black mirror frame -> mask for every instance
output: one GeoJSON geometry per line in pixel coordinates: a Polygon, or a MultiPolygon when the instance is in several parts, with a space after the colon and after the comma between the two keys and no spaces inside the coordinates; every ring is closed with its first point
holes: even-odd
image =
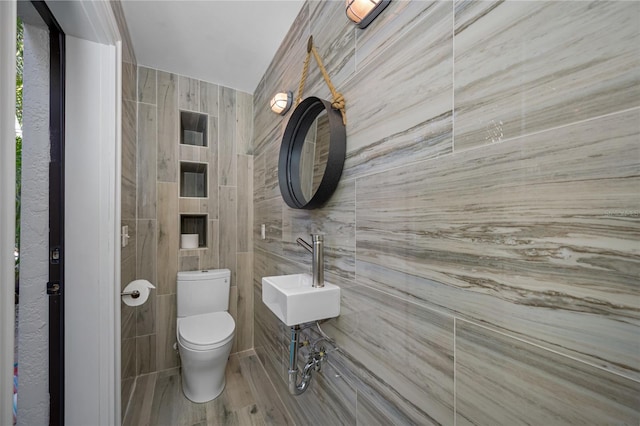
{"type": "Polygon", "coordinates": [[[300,209],[313,209],[321,207],[329,200],[336,188],[341,176],[344,164],[346,152],[346,131],[340,112],[333,109],[330,102],[316,97],[307,97],[294,110],[285,129],[280,150],[279,160],[278,175],[280,190],[285,203],[290,207],[300,209]],[[306,135],[315,119],[326,109],[330,130],[330,144],[326,167],[320,184],[310,200],[306,200],[302,190],[300,179],[300,166],[303,147],[306,135]]]}

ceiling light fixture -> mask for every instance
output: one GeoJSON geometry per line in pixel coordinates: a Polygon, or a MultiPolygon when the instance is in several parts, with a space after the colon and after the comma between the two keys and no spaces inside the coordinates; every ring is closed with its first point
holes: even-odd
{"type": "Polygon", "coordinates": [[[271,99],[270,103],[270,107],[273,112],[280,115],[285,115],[290,108],[292,104],[292,91],[282,92],[278,93],[271,99]]]}
{"type": "Polygon", "coordinates": [[[364,29],[387,7],[391,0],[346,0],[346,14],[348,18],[358,25],[359,28],[364,29]]]}

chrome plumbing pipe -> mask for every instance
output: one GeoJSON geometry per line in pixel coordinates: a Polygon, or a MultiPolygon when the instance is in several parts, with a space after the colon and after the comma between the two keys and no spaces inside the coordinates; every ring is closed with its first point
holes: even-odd
{"type": "Polygon", "coordinates": [[[324,287],[324,267],[323,244],[323,235],[319,234],[311,234],[313,246],[301,238],[297,238],[296,242],[312,254],[312,274],[313,278],[312,287],[317,288],[324,287]]]}
{"type": "Polygon", "coordinates": [[[313,266],[313,280],[312,287],[324,287],[324,268],[323,245],[323,236],[318,234],[312,234],[313,250],[312,254],[313,260],[312,264],[313,266]]]}
{"type": "MultiPolygon", "coordinates": [[[[326,360],[327,356],[327,352],[323,346],[317,348],[318,342],[325,341],[335,346],[335,344],[329,337],[325,335],[317,322],[320,333],[324,335],[312,343],[305,341],[302,345],[311,345],[306,363],[301,374],[301,382],[298,384],[298,376],[297,357],[300,344],[299,342],[301,327],[297,325],[291,327],[290,352],[289,357],[288,380],[288,386],[290,394],[297,396],[305,392],[310,385],[312,377],[312,371],[320,372],[322,369],[322,362],[326,360]]],[[[303,327],[305,328],[312,327],[312,322],[303,327]]]]}
{"type": "Polygon", "coordinates": [[[302,372],[302,380],[299,384],[297,383],[298,377],[297,357],[299,346],[299,341],[300,325],[291,326],[291,333],[290,348],[289,361],[288,378],[289,392],[293,395],[299,395],[306,391],[311,381],[311,375],[309,361],[302,372]]]}

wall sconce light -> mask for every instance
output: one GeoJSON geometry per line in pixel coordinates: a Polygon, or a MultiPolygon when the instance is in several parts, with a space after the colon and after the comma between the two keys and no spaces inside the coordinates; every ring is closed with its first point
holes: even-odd
{"type": "Polygon", "coordinates": [[[270,107],[273,112],[280,115],[285,115],[290,108],[292,104],[292,92],[291,91],[287,92],[278,93],[271,99],[270,103],[270,107]]]}
{"type": "Polygon", "coordinates": [[[346,14],[348,18],[358,25],[359,28],[364,29],[387,7],[391,0],[346,0],[346,14]]]}

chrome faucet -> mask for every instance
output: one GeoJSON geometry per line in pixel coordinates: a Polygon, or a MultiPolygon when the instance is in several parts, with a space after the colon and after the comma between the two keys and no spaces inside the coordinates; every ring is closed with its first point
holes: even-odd
{"type": "Polygon", "coordinates": [[[324,269],[323,246],[323,235],[317,234],[311,234],[313,246],[301,238],[297,238],[296,242],[312,254],[312,274],[313,278],[312,287],[324,287],[324,269]]]}

